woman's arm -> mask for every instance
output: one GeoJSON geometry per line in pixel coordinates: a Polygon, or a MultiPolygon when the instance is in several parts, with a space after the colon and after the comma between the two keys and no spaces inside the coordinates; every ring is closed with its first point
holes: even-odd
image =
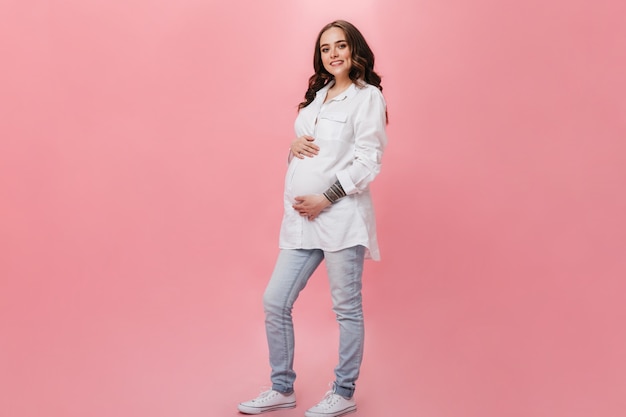
{"type": "Polygon", "coordinates": [[[358,108],[355,118],[355,151],[353,163],[347,168],[338,172],[336,176],[347,195],[363,192],[380,172],[383,153],[387,143],[386,129],[386,104],[382,93],[374,87],[370,87],[369,95],[358,108]]]}

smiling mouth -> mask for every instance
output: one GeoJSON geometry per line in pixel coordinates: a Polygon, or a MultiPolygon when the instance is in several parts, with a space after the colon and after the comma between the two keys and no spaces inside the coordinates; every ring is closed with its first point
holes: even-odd
{"type": "Polygon", "coordinates": [[[334,66],[340,65],[344,62],[342,61],[333,61],[329,63],[331,64],[329,65],[334,66]]]}

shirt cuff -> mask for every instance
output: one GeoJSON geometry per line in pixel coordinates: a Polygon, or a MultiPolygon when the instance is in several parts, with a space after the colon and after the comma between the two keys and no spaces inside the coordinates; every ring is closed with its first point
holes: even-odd
{"type": "Polygon", "coordinates": [[[347,195],[349,195],[357,193],[358,191],[355,185],[350,177],[346,171],[341,171],[336,174],[337,178],[341,184],[342,187],[347,195]]]}

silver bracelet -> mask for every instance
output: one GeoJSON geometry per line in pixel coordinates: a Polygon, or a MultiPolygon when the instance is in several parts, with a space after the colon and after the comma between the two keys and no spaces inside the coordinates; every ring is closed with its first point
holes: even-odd
{"type": "Polygon", "coordinates": [[[326,190],[323,194],[331,203],[334,203],[340,199],[346,196],[346,194],[338,179],[330,188],[326,190]]]}

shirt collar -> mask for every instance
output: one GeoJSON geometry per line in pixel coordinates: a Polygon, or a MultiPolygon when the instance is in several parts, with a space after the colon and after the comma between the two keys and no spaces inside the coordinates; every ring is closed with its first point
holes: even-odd
{"type": "MultiPolygon", "coordinates": [[[[354,95],[356,91],[356,85],[353,83],[341,93],[332,99],[327,101],[327,103],[334,101],[341,101],[354,95]]],[[[317,92],[317,94],[321,94],[326,95],[328,90],[334,85],[334,80],[333,80],[317,92]]]]}

